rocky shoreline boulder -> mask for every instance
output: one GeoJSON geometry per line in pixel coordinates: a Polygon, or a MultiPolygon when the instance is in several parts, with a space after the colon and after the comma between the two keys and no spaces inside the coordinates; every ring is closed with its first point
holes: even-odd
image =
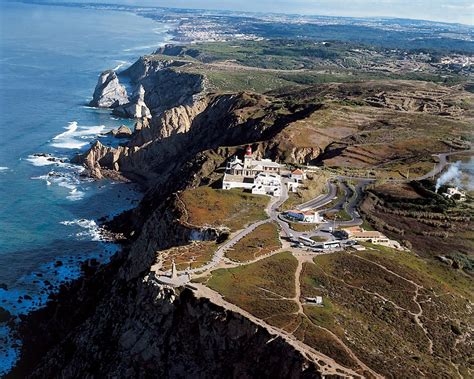
{"type": "Polygon", "coordinates": [[[118,128],[114,129],[107,133],[107,135],[110,135],[116,138],[127,138],[131,136],[132,134],[132,132],[130,128],[125,125],[122,125],[118,128]]]}
{"type": "Polygon", "coordinates": [[[123,85],[119,83],[119,80],[116,74],[113,70],[109,70],[103,72],[99,77],[93,96],[93,100],[88,104],[91,106],[105,108],[114,108],[129,102],[126,89],[123,85]]]}

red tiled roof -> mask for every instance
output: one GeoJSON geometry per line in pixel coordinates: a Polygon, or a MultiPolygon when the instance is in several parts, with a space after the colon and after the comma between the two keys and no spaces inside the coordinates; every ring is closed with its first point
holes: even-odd
{"type": "Polygon", "coordinates": [[[299,169],[294,169],[296,170],[292,171],[292,174],[297,175],[303,175],[304,173],[303,171],[299,169]]]}

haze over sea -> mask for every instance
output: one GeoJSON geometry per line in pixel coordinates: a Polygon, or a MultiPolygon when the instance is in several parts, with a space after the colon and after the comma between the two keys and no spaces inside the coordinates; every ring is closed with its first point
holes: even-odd
{"type": "MultiPolygon", "coordinates": [[[[79,152],[85,150],[97,135],[122,124],[133,126],[133,121],[114,119],[108,111],[91,108],[84,106],[90,99],[99,74],[102,70],[130,65],[140,55],[151,52],[170,38],[166,32],[170,27],[130,13],[114,11],[0,2],[0,279],[0,306],[14,315],[22,314],[43,304],[50,292],[55,290],[62,281],[76,278],[80,273],[80,262],[92,257],[104,261],[117,249],[114,245],[101,241],[97,232],[97,218],[116,213],[131,206],[138,196],[131,185],[108,182],[92,182],[79,177],[80,168],[69,164],[67,160],[79,152]],[[38,153],[46,153],[58,158],[65,158],[64,163],[50,161],[45,157],[33,155],[38,153]]],[[[15,361],[17,352],[6,324],[0,324],[0,376],[8,370],[15,361]]],[[[103,138],[104,143],[114,143],[111,139],[103,138]]]]}

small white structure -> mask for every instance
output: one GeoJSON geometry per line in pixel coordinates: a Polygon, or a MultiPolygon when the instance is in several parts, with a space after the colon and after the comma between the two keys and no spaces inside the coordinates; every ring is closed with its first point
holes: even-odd
{"type": "Polygon", "coordinates": [[[299,182],[292,179],[288,179],[288,182],[287,180],[286,184],[288,188],[288,191],[293,192],[293,193],[296,192],[297,188],[303,184],[299,182]]]}
{"type": "Polygon", "coordinates": [[[453,197],[459,201],[464,201],[466,200],[466,196],[465,192],[461,191],[458,187],[449,187],[446,192],[442,194],[445,197],[449,199],[453,198],[453,197]]]}
{"type": "Polygon", "coordinates": [[[322,296],[318,296],[314,297],[306,297],[305,299],[308,303],[312,303],[317,305],[321,305],[323,304],[323,300],[322,296]]]}
{"type": "Polygon", "coordinates": [[[177,287],[181,287],[187,284],[191,280],[190,275],[186,274],[179,275],[177,271],[175,261],[173,260],[170,274],[164,273],[158,276],[156,272],[149,273],[159,284],[174,288],[177,287]]]}
{"type": "Polygon", "coordinates": [[[227,164],[226,170],[224,175],[222,189],[242,188],[249,190],[254,194],[269,195],[279,197],[281,194],[281,188],[282,182],[280,174],[280,164],[267,159],[258,160],[254,159],[251,147],[248,145],[243,161],[236,157],[227,164]]]}
{"type": "Polygon", "coordinates": [[[302,185],[304,180],[306,180],[306,174],[303,170],[299,169],[295,169],[288,175],[288,179],[286,183],[289,191],[292,192],[296,192],[297,188],[301,186],[302,185]]]}
{"type": "Polygon", "coordinates": [[[295,220],[296,221],[308,223],[318,223],[322,222],[322,219],[318,212],[309,210],[310,211],[290,210],[286,212],[286,216],[295,220]]]}
{"type": "Polygon", "coordinates": [[[294,169],[290,174],[290,179],[297,180],[295,181],[301,182],[304,180],[306,180],[306,175],[304,171],[300,169],[294,169]]]}

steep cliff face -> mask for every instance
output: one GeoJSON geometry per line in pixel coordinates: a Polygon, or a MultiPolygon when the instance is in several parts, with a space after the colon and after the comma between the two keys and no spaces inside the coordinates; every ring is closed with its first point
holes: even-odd
{"type": "MultiPolygon", "coordinates": [[[[196,298],[189,289],[176,290],[161,286],[149,274],[149,269],[156,256],[156,250],[187,242],[194,231],[178,223],[173,198],[171,197],[154,209],[143,227],[136,231],[140,235],[130,248],[123,251],[110,264],[95,271],[87,270],[85,276],[57,296],[57,300],[25,320],[22,326],[24,346],[20,365],[9,376],[37,378],[74,377],[88,378],[105,377],[186,377],[207,378],[211,377],[278,378],[321,377],[317,367],[300,352],[280,338],[274,338],[266,329],[254,324],[241,315],[215,305],[203,298],[196,298]]],[[[201,231],[201,234],[212,234],[212,231],[201,231]]]]}
{"type": "Polygon", "coordinates": [[[111,70],[104,72],[100,75],[93,95],[93,99],[90,103],[90,106],[108,108],[113,108],[118,106],[124,104],[128,103],[128,99],[127,92],[124,86],[119,83],[119,80],[115,72],[111,70]]]}
{"type": "Polygon", "coordinates": [[[139,85],[137,90],[132,99],[129,103],[117,107],[113,110],[113,114],[122,117],[127,118],[148,119],[152,117],[149,109],[144,100],[145,96],[145,91],[143,86],[139,85]]]}
{"type": "Polygon", "coordinates": [[[312,103],[301,107],[275,108],[266,96],[246,93],[227,95],[204,94],[204,78],[176,72],[173,66],[142,59],[128,70],[132,83],[143,86],[143,101],[151,111],[153,118],[141,118],[137,122],[134,134],[126,145],[115,148],[105,146],[97,141],[86,154],[77,158],[97,178],[114,173],[120,173],[146,184],[149,189],[139,207],[120,216],[111,223],[114,229],[129,238],[129,244],[110,264],[95,271],[88,269],[88,275],[60,293],[57,301],[36,313],[23,324],[24,346],[22,360],[13,375],[36,377],[203,377],[321,377],[317,367],[300,352],[280,338],[273,338],[266,329],[254,324],[242,316],[195,297],[189,290],[176,291],[158,286],[148,275],[158,251],[187,243],[196,233],[211,239],[219,239],[220,231],[211,229],[196,230],[180,223],[175,204],[175,191],[213,181],[213,172],[236,152],[236,146],[252,142],[261,156],[278,155],[277,147],[266,142],[294,120],[304,118],[318,108],[312,103]]]}
{"type": "Polygon", "coordinates": [[[206,88],[206,78],[202,75],[176,71],[184,63],[171,60],[157,60],[146,56],[142,57],[129,68],[121,74],[129,77],[132,83],[137,86],[143,86],[145,93],[144,100],[152,114],[156,114],[166,109],[179,105],[192,103],[204,93],[206,88]]]}
{"type": "Polygon", "coordinates": [[[285,149],[279,148],[280,144],[289,142],[276,139],[269,143],[262,143],[266,140],[270,140],[289,124],[295,120],[303,119],[318,109],[318,104],[307,104],[295,109],[282,111],[274,109],[271,101],[264,96],[256,94],[241,93],[228,95],[205,95],[189,104],[180,105],[166,110],[153,118],[151,122],[139,123],[140,127],[126,147],[109,148],[97,143],[84,155],[76,159],[76,162],[83,162],[94,177],[101,177],[100,169],[118,170],[126,176],[140,177],[149,186],[176,170],[198,152],[215,149],[221,146],[232,146],[262,142],[260,155],[296,163],[307,163],[318,153],[314,151],[299,151],[295,149],[294,154],[287,154],[285,149]]]}
{"type": "Polygon", "coordinates": [[[179,293],[162,287],[150,280],[145,279],[140,282],[131,283],[121,289],[131,291],[125,303],[123,298],[114,296],[98,306],[100,317],[94,314],[76,329],[75,333],[68,335],[59,345],[44,356],[37,367],[28,376],[32,378],[77,377],[87,378],[100,377],[187,377],[198,378],[221,377],[255,378],[270,377],[281,378],[304,377],[321,378],[314,364],[307,361],[304,356],[280,339],[269,342],[272,338],[266,331],[239,315],[214,305],[207,300],[195,298],[188,289],[179,293]]]}

